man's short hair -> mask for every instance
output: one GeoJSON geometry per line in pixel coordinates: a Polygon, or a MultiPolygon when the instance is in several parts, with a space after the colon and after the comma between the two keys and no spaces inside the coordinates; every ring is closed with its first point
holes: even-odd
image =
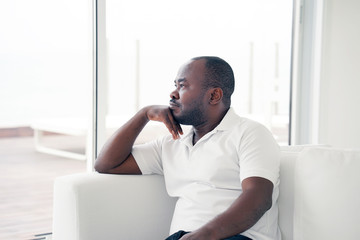
{"type": "Polygon", "coordinates": [[[198,60],[205,59],[205,66],[206,70],[204,82],[204,88],[206,89],[214,87],[218,87],[222,89],[223,93],[223,101],[226,107],[230,107],[231,101],[231,96],[234,91],[235,84],[234,75],[233,71],[230,65],[224,60],[218,57],[212,56],[199,56],[201,57],[196,57],[191,60],[198,60]]]}

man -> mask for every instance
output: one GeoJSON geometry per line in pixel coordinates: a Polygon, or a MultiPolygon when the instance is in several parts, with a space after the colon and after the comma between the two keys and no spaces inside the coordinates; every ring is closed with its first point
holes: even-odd
{"type": "Polygon", "coordinates": [[[169,196],[178,197],[170,230],[172,235],[167,239],[196,240],[240,239],[268,240],[281,239],[277,221],[277,202],[279,178],[279,148],[268,130],[256,122],[237,116],[231,106],[231,96],[234,90],[234,74],[228,63],[217,57],[198,57],[192,59],[181,67],[175,80],[175,90],[170,93],[170,106],[149,106],[142,109],[108,140],[96,161],[95,168],[98,172],[124,174],[163,174],[169,196]],[[163,122],[172,135],[146,144],[133,146],[135,139],[150,120],[163,122]],[[184,136],[180,124],[192,125],[192,130],[184,136]]]}

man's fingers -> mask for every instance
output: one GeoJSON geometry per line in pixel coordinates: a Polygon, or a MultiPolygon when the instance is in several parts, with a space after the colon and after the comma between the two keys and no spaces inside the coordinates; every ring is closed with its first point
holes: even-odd
{"type": "Polygon", "coordinates": [[[174,140],[179,138],[179,135],[178,134],[174,129],[172,125],[171,123],[170,125],[170,121],[169,121],[165,123],[165,125],[168,129],[169,131],[172,135],[174,140]]]}
{"type": "Polygon", "coordinates": [[[168,129],[171,134],[172,134],[173,138],[174,139],[178,139],[181,133],[182,135],[183,131],[180,125],[181,124],[178,124],[174,118],[170,109],[168,106],[151,106],[148,111],[147,116],[149,120],[158,121],[163,122],[168,129]]]}
{"type": "Polygon", "coordinates": [[[180,133],[179,129],[178,124],[174,119],[172,115],[170,110],[169,109],[167,116],[167,117],[169,124],[170,129],[168,130],[170,130],[172,134],[174,139],[178,139],[179,137],[179,131],[180,133]]]}
{"type": "Polygon", "coordinates": [[[180,133],[182,136],[183,132],[183,131],[180,124],[175,120],[172,114],[172,112],[169,108],[168,116],[171,122],[174,127],[175,132],[179,135],[180,133]]]}
{"type": "Polygon", "coordinates": [[[180,124],[178,123],[177,122],[177,127],[180,134],[182,135],[183,133],[183,131],[180,124]]]}
{"type": "Polygon", "coordinates": [[[178,137],[177,131],[172,120],[170,119],[171,117],[168,112],[162,113],[162,114],[158,116],[157,121],[160,121],[164,123],[164,124],[172,135],[173,137],[173,139],[177,139],[178,137]]]}

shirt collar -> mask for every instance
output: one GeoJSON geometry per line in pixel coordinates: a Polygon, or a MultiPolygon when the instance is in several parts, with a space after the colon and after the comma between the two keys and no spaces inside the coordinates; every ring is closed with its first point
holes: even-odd
{"type": "Polygon", "coordinates": [[[234,126],[234,124],[238,123],[239,121],[239,117],[235,112],[235,111],[231,106],[228,111],[225,115],[220,123],[215,127],[216,128],[212,131],[217,130],[223,131],[228,130],[234,126]]]}
{"type": "MultiPolygon", "coordinates": [[[[231,106],[221,121],[210,133],[218,131],[225,131],[231,128],[235,124],[239,122],[239,117],[235,112],[235,111],[231,106]]],[[[192,143],[192,139],[194,130],[192,127],[191,129],[187,134],[180,136],[180,139],[178,139],[182,142],[187,140],[185,139],[190,139],[192,143]]]]}

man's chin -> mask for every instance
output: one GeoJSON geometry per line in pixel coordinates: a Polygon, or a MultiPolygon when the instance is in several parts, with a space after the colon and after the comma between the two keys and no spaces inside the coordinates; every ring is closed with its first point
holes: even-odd
{"type": "Polygon", "coordinates": [[[183,122],[184,118],[183,120],[180,114],[173,111],[172,113],[174,118],[176,122],[180,124],[185,124],[183,122]]]}
{"type": "Polygon", "coordinates": [[[177,109],[171,109],[171,112],[175,120],[178,121],[178,119],[181,119],[181,115],[179,110],[177,109]]]}
{"type": "Polygon", "coordinates": [[[173,115],[176,122],[182,125],[192,125],[192,123],[185,119],[180,116],[176,116],[174,113],[173,115]]]}

